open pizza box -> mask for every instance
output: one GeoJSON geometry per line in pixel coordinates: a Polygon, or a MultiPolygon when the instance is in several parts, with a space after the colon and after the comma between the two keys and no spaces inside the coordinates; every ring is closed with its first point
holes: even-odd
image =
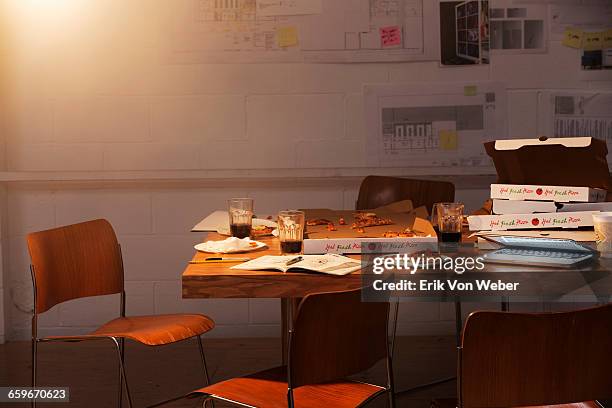
{"type": "Polygon", "coordinates": [[[612,200],[611,189],[611,183],[606,156],[608,152],[605,141],[588,137],[550,138],[543,137],[535,139],[520,139],[491,141],[484,144],[486,152],[493,160],[497,173],[497,184],[512,184],[587,187],[603,189],[608,191],[608,201],[612,200]]]}
{"type": "Polygon", "coordinates": [[[310,209],[305,210],[307,223],[316,220],[327,221],[331,223],[324,222],[320,225],[307,225],[304,243],[304,254],[336,253],[355,254],[367,252],[396,253],[411,253],[437,249],[437,236],[431,224],[427,219],[427,210],[423,207],[412,210],[411,205],[408,211],[405,203],[400,202],[373,210],[356,211],[352,210],[310,209]],[[379,219],[389,220],[392,224],[354,228],[357,213],[375,214],[379,219]],[[373,244],[366,248],[362,248],[363,243],[373,244]]]}

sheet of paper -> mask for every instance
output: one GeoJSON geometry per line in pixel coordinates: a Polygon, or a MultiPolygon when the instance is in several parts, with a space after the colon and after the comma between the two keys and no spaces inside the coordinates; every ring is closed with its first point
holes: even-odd
{"type": "Polygon", "coordinates": [[[454,171],[474,171],[474,167],[488,167],[487,171],[492,168],[491,161],[482,148],[482,143],[490,139],[491,133],[502,139],[507,132],[506,97],[505,90],[501,84],[493,82],[477,81],[460,83],[434,84],[366,85],[364,89],[367,136],[368,164],[373,166],[394,167],[417,166],[438,167],[453,167],[454,171]],[[476,92],[475,96],[466,96],[466,87],[471,95],[471,86],[475,86],[476,92]]]}
{"type": "Polygon", "coordinates": [[[322,13],[322,4],[323,0],[256,0],[256,12],[258,17],[288,16],[297,15],[320,14],[322,13]]]}
{"type": "Polygon", "coordinates": [[[242,270],[278,270],[283,271],[294,268],[301,269],[334,275],[345,275],[358,270],[362,268],[361,262],[354,259],[337,254],[325,254],[323,255],[300,255],[278,256],[266,255],[238,265],[232,266],[231,269],[242,270]],[[300,256],[302,260],[291,265],[287,266],[286,263],[291,260],[296,258],[296,256],[300,256]]]}
{"type": "Polygon", "coordinates": [[[278,46],[283,48],[297,46],[298,44],[298,32],[296,26],[287,26],[283,27],[277,27],[277,36],[278,46]]]}
{"type": "Polygon", "coordinates": [[[605,141],[608,146],[608,150],[612,149],[612,93],[603,91],[582,92],[578,91],[556,91],[554,92],[544,92],[540,98],[539,107],[541,114],[540,125],[541,133],[556,137],[569,137],[579,135],[593,137],[605,141]]]}
{"type": "Polygon", "coordinates": [[[229,217],[227,211],[217,210],[219,211],[215,211],[203,219],[197,224],[192,228],[192,232],[212,232],[216,231],[220,227],[225,226],[229,227],[229,217]]]}
{"type": "Polygon", "coordinates": [[[382,48],[391,47],[401,45],[402,41],[402,34],[400,26],[389,26],[387,27],[382,27],[379,29],[381,44],[382,48]]]}

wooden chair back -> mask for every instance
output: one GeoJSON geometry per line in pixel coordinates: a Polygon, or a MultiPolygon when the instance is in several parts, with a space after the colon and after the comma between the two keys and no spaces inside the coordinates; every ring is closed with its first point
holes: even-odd
{"type": "Polygon", "coordinates": [[[356,210],[372,209],[390,204],[398,201],[410,199],[415,207],[425,206],[430,213],[433,205],[438,202],[454,202],[455,190],[454,184],[450,182],[410,179],[392,177],[374,176],[367,176],[363,181],[360,187],[358,198],[356,205],[356,210]]]}
{"type": "Polygon", "coordinates": [[[612,346],[612,304],[604,306],[569,312],[543,313],[475,312],[467,320],[463,334],[459,368],[459,394],[462,407],[508,407],[553,405],[612,398],[612,378],[610,374],[612,346]]]}
{"type": "Polygon", "coordinates": [[[366,370],[382,359],[388,357],[388,341],[387,332],[389,303],[361,302],[361,290],[306,295],[299,306],[289,344],[289,386],[293,388],[308,384],[314,384],[337,380],[366,370]]]}
{"type": "Polygon", "coordinates": [[[32,265],[35,295],[35,313],[41,313],[62,302],[73,299],[91,296],[121,293],[123,289],[124,279],[120,248],[115,234],[109,222],[101,219],[28,234],[27,239],[32,265]]]}

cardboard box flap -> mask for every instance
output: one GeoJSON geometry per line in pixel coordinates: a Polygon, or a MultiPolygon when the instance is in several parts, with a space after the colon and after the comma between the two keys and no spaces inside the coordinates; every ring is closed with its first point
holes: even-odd
{"type": "Polygon", "coordinates": [[[587,147],[591,145],[592,139],[591,137],[579,137],[557,138],[550,138],[543,137],[536,139],[515,139],[495,140],[495,150],[516,150],[524,146],[534,146],[557,145],[561,145],[567,147],[587,147]]]}
{"type": "Polygon", "coordinates": [[[498,175],[497,182],[505,184],[535,184],[561,186],[580,186],[604,189],[608,191],[612,191],[607,160],[607,147],[604,141],[588,137],[566,138],[542,138],[535,139],[499,140],[485,143],[485,149],[487,153],[493,160],[498,175]]]}

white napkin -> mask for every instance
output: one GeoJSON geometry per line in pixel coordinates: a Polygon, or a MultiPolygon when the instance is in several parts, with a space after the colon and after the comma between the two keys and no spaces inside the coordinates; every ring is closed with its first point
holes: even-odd
{"type": "Polygon", "coordinates": [[[226,239],[221,241],[207,241],[204,243],[206,250],[213,252],[226,252],[231,251],[246,250],[251,248],[250,242],[254,242],[248,237],[242,239],[234,237],[230,237],[226,239]]]}

